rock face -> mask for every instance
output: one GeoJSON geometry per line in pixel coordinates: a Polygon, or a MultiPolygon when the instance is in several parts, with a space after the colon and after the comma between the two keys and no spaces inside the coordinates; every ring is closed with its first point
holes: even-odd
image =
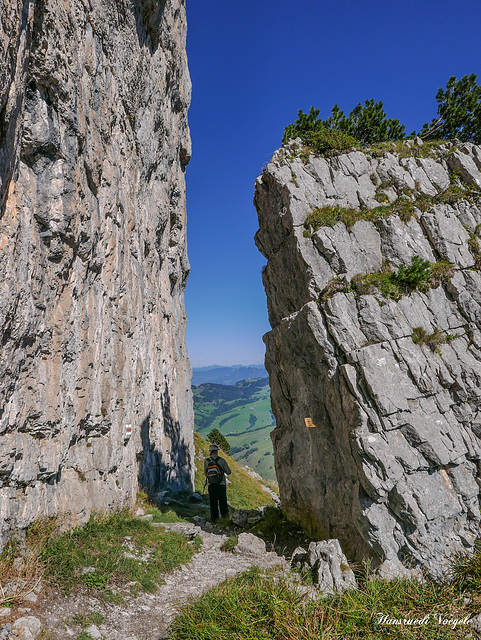
{"type": "Polygon", "coordinates": [[[0,365],[0,510],[4,539],[7,530],[24,527],[36,518],[61,513],[74,522],[87,519],[91,510],[131,505],[139,484],[153,490],[161,487],[190,488],[192,484],[193,416],[190,386],[191,370],[184,343],[185,326],[184,291],[189,271],[186,249],[184,169],[190,158],[190,139],[187,121],[190,87],[185,50],[185,0],[5,0],[0,8],[0,244],[0,324],[3,338],[0,365]]]}
{"type": "Polygon", "coordinates": [[[273,410],[278,425],[272,434],[277,474],[284,511],[316,537],[339,539],[348,557],[359,560],[369,555],[384,575],[398,575],[417,566],[437,577],[443,574],[452,553],[470,551],[479,532],[481,463],[481,295],[480,252],[477,236],[481,222],[481,147],[448,143],[431,150],[405,145],[402,153],[348,153],[325,160],[301,149],[299,139],[277,151],[256,184],[255,202],[260,224],[255,243],[268,261],[263,274],[272,329],[265,338],[273,410]],[[382,294],[369,278],[356,277],[410,267],[415,256],[432,263],[450,261],[433,268],[444,275],[395,299],[382,294]],[[368,211],[380,206],[380,201],[394,204],[376,221],[360,219],[348,229],[344,223],[305,229],[307,215],[328,206],[368,211]],[[394,205],[401,202],[414,204],[414,216],[399,218],[394,205]]]}

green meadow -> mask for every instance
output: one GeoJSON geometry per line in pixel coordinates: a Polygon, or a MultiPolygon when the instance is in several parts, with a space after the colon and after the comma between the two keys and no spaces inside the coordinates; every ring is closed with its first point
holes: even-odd
{"type": "Polygon", "coordinates": [[[275,481],[273,450],[270,433],[276,427],[270,404],[270,391],[267,377],[251,380],[243,380],[234,385],[226,385],[206,383],[193,388],[195,419],[195,430],[205,438],[213,428],[218,429],[227,439],[231,447],[231,456],[243,466],[247,466],[257,472],[266,480],[275,481]]]}

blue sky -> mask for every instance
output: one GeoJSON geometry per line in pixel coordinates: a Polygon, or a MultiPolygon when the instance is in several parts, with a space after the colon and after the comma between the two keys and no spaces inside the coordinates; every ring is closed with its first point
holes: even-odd
{"type": "Polygon", "coordinates": [[[188,317],[187,344],[193,366],[263,363],[264,353],[262,336],[269,328],[261,271],[265,261],[254,245],[253,237],[258,227],[256,213],[252,203],[255,179],[280,144],[284,127],[296,119],[299,107],[307,112],[312,104],[321,109],[321,117],[326,118],[335,102],[347,113],[359,102],[372,98],[383,101],[388,117],[399,118],[409,132],[436,116],[435,91],[446,84],[448,77],[476,73],[481,83],[481,2],[477,0],[362,0],[187,0],[189,66],[193,85],[189,120],[193,143],[193,157],[187,169],[188,250],[192,269],[185,297],[188,317]]]}

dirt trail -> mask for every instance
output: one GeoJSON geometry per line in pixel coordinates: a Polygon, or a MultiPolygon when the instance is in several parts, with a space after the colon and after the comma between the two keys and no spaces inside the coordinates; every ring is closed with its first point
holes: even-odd
{"type": "MultiPolygon", "coordinates": [[[[98,599],[89,595],[68,598],[57,596],[52,600],[40,599],[21,615],[34,616],[41,620],[43,627],[48,633],[49,640],[65,640],[76,639],[82,630],[81,626],[73,622],[74,617],[82,614],[87,615],[94,611],[100,611],[104,617],[103,622],[88,630],[92,637],[104,640],[159,640],[167,637],[168,627],[175,616],[179,606],[194,598],[228,578],[255,565],[267,568],[286,565],[285,560],[272,552],[259,557],[239,555],[221,551],[222,544],[227,540],[227,536],[206,531],[190,523],[176,523],[161,525],[168,529],[184,533],[189,536],[199,535],[203,540],[201,551],[195,555],[190,563],[181,567],[166,577],[165,583],[153,594],[142,594],[136,598],[132,597],[127,589],[124,597],[125,601],[123,605],[104,604],[98,599]]],[[[9,620],[1,620],[0,625],[5,624],[9,620]]]]}

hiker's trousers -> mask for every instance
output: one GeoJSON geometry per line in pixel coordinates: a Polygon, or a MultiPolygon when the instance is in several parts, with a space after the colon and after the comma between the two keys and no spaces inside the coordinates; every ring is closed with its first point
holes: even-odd
{"type": "Polygon", "coordinates": [[[211,521],[214,522],[219,518],[219,508],[221,517],[228,515],[228,508],[226,492],[226,484],[212,484],[208,486],[210,503],[211,521]]]}

